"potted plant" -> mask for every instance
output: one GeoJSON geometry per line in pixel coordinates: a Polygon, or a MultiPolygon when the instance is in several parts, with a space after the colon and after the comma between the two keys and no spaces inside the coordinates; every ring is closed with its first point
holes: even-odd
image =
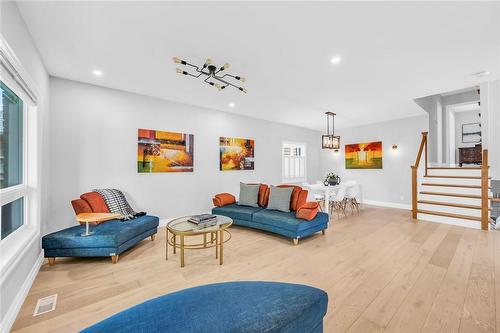
{"type": "Polygon", "coordinates": [[[340,184],[341,180],[341,178],[335,173],[331,172],[326,175],[326,177],[324,183],[325,186],[329,186],[328,185],[332,186],[340,184]]]}

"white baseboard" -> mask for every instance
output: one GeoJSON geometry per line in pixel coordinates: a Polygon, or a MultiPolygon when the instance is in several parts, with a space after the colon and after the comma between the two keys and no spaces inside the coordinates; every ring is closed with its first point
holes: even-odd
{"type": "Polygon", "coordinates": [[[24,281],[12,304],[10,306],[4,318],[3,317],[0,329],[0,333],[8,333],[13,325],[18,314],[24,302],[35,279],[44,260],[44,254],[42,249],[39,255],[30,272],[24,281]]]}
{"type": "Polygon", "coordinates": [[[402,209],[407,210],[411,210],[411,205],[407,204],[396,203],[392,202],[379,201],[373,200],[363,200],[362,203],[363,204],[378,206],[392,208],[402,209]]]}

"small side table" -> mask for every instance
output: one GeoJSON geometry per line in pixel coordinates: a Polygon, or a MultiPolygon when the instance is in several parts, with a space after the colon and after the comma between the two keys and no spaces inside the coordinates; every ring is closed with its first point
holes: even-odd
{"type": "Polygon", "coordinates": [[[83,223],[81,222],[86,223],[86,232],[80,235],[83,237],[89,236],[93,234],[93,232],[90,232],[89,227],[89,223],[99,223],[110,220],[120,218],[121,216],[120,214],[114,213],[81,213],[76,216],[78,222],[83,223]]]}
{"type": "Polygon", "coordinates": [[[185,267],[185,258],[184,253],[186,249],[205,249],[215,247],[215,255],[216,259],[219,259],[219,264],[223,266],[223,255],[224,245],[231,237],[231,233],[226,229],[230,228],[233,223],[232,219],[228,217],[220,215],[215,215],[217,218],[217,224],[204,228],[198,228],[195,224],[188,221],[191,216],[180,217],[169,222],[166,227],[166,251],[165,256],[168,261],[168,249],[169,245],[173,247],[173,252],[175,255],[177,247],[180,251],[180,266],[185,267]],[[200,236],[200,234],[203,238],[203,242],[194,244],[185,244],[185,237],[200,236]],[[180,239],[180,243],[176,241],[178,236],[180,239]],[[227,234],[227,239],[223,236],[227,234]],[[210,240],[206,237],[210,235],[210,240]]]}

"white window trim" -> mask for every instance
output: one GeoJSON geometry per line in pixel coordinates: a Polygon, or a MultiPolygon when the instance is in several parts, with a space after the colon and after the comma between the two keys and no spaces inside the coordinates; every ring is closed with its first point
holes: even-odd
{"type": "Polygon", "coordinates": [[[285,183],[300,183],[307,182],[307,144],[304,142],[282,141],[280,154],[281,152],[282,170],[282,182],[285,183]],[[285,144],[303,146],[305,151],[304,158],[305,158],[304,173],[304,177],[300,177],[286,178],[284,177],[285,171],[283,152],[283,148],[285,144]]]}
{"type": "Polygon", "coordinates": [[[6,278],[15,267],[17,262],[22,259],[24,253],[34,241],[38,241],[40,234],[40,164],[39,151],[40,147],[38,113],[38,108],[36,104],[38,93],[38,89],[8,45],[2,35],[0,35],[0,57],[2,69],[0,79],[18,96],[23,100],[23,183],[19,185],[0,190],[0,203],[3,205],[24,196],[24,221],[22,226],[17,229],[0,242],[0,284],[6,278]],[[8,62],[8,68],[4,64],[8,62]]]}

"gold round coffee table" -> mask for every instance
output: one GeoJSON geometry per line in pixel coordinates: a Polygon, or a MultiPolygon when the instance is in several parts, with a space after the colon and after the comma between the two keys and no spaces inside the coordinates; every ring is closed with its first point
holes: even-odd
{"type": "Polygon", "coordinates": [[[223,266],[223,244],[231,239],[231,234],[227,229],[233,224],[233,220],[228,217],[220,215],[215,215],[217,218],[217,223],[214,225],[209,227],[201,228],[197,225],[187,221],[192,216],[188,216],[177,218],[169,222],[166,227],[166,260],[168,260],[168,250],[169,244],[173,249],[173,253],[176,254],[176,249],[180,249],[180,266],[185,267],[185,260],[184,253],[186,249],[205,249],[215,247],[216,256],[219,260],[219,264],[223,266]],[[201,243],[189,244],[185,244],[185,237],[191,237],[193,236],[202,236],[203,240],[201,243]],[[224,236],[225,232],[229,237],[225,238],[224,236]],[[207,235],[210,235],[210,239],[208,239],[207,235]],[[179,238],[179,242],[177,241],[177,237],[179,238]],[[169,238],[169,233],[172,234],[169,238]]]}

